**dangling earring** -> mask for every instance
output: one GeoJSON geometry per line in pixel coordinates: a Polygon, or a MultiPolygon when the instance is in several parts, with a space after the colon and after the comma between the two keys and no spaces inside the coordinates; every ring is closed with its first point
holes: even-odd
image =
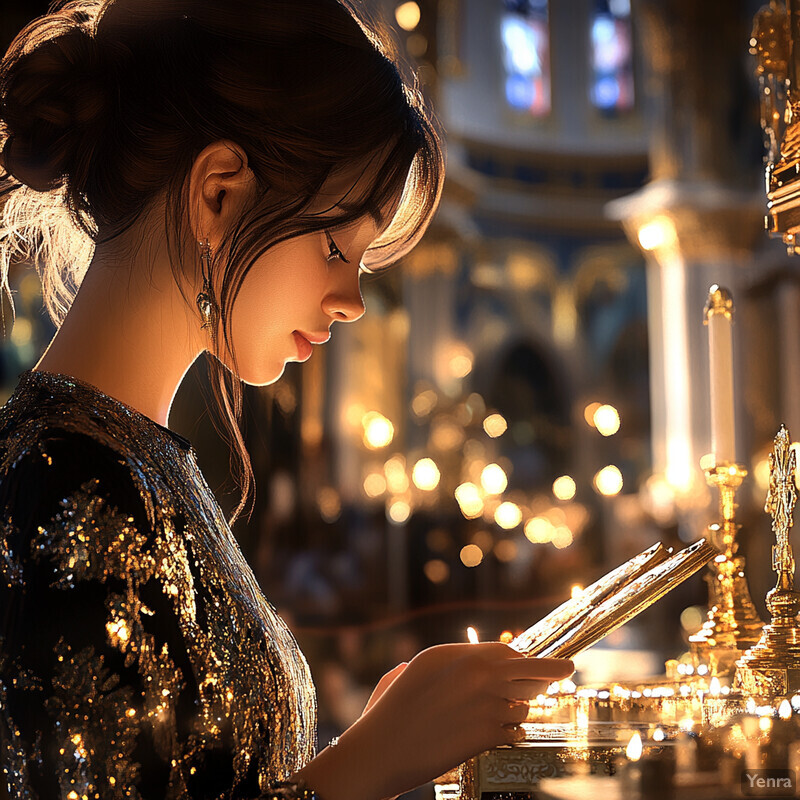
{"type": "Polygon", "coordinates": [[[203,281],[201,290],[196,297],[196,303],[202,320],[201,328],[209,331],[213,341],[215,336],[218,308],[214,295],[211,280],[211,248],[207,238],[201,245],[201,269],[203,281]]]}

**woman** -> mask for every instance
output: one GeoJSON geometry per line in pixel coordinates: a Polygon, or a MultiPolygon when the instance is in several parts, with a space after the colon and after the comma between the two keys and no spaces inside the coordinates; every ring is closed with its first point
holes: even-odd
{"type": "Polygon", "coordinates": [[[287,361],[303,359],[328,338],[333,321],[352,322],[364,314],[359,273],[382,268],[415,245],[435,209],[443,177],[438,137],[416,92],[405,84],[379,33],[337,0],[78,0],[32,23],[19,34],[0,65],[0,120],[6,198],[1,251],[4,265],[22,256],[37,262],[57,334],[36,368],[26,374],[0,414],[0,756],[11,797],[114,798],[322,797],[326,800],[377,800],[403,792],[487,748],[515,739],[529,697],[572,670],[568,661],[524,659],[500,643],[435,646],[383,677],[362,717],[333,745],[313,757],[316,707],[308,667],[290,634],[262,594],[199,470],[190,444],[167,428],[170,405],[184,373],[202,352],[217,365],[220,403],[241,461],[245,498],[251,473],[236,422],[240,381],[260,386],[278,379],[287,361]]]}

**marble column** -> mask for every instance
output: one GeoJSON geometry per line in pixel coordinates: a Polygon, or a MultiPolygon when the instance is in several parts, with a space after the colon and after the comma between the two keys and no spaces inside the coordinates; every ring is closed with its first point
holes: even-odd
{"type": "MultiPolygon", "coordinates": [[[[639,192],[610,204],[609,214],[622,221],[630,239],[642,249],[647,260],[654,472],[663,475],[676,494],[687,540],[696,537],[707,522],[710,496],[699,467],[700,457],[711,450],[707,330],[703,324],[703,308],[710,285],[717,283],[731,290],[735,301],[742,299],[757,267],[753,252],[764,243],[763,220],[765,199],[760,174],[756,98],[748,83],[746,54],[750,23],[744,3],[725,0],[641,0],[633,5],[644,69],[645,102],[649,105],[651,182],[639,192]]],[[[738,461],[747,461],[748,435],[741,405],[742,353],[747,335],[734,324],[734,353],[738,461]]]]}

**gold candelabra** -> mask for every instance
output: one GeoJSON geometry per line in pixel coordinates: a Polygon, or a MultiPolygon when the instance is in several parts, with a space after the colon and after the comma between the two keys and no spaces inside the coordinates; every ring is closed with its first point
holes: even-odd
{"type": "Polygon", "coordinates": [[[770,624],[765,626],[760,640],[737,662],[736,683],[746,694],[773,702],[778,698],[800,691],[800,631],[795,620],[800,609],[800,594],[794,590],[795,563],[788,535],[793,524],[793,510],[796,499],[795,479],[796,457],[787,429],[782,426],[775,439],[773,452],[770,456],[770,486],[764,509],[773,517],[772,529],[777,540],[772,549],[772,567],[778,576],[776,586],[766,595],[767,605],[772,617],[770,624]]]}
{"type": "Polygon", "coordinates": [[[736,493],[748,473],[742,465],[724,462],[705,465],[705,476],[709,485],[718,489],[720,522],[711,524],[707,530],[708,536],[719,553],[711,563],[705,576],[709,591],[709,608],[707,618],[700,631],[690,638],[692,651],[697,661],[707,663],[713,674],[720,676],[733,674],[736,662],[747,649],[753,647],[759,640],[763,625],[751,598],[744,571],[745,559],[738,551],[737,533],[740,527],[736,521],[736,493]]]}
{"type": "Polygon", "coordinates": [[[708,484],[717,488],[719,497],[719,520],[708,527],[707,535],[718,552],[705,575],[709,593],[709,606],[707,618],[700,631],[689,639],[696,665],[704,663],[710,667],[712,675],[733,677],[736,662],[746,650],[758,642],[763,626],[751,598],[744,572],[744,557],[738,553],[737,533],[740,527],[736,521],[736,493],[747,474],[746,468],[733,461],[734,445],[734,424],[731,336],[730,331],[734,313],[733,298],[728,290],[715,284],[710,289],[704,311],[704,322],[709,328],[712,413],[712,444],[715,454],[704,457],[701,462],[708,484]],[[721,453],[731,455],[728,461],[721,453]]]}

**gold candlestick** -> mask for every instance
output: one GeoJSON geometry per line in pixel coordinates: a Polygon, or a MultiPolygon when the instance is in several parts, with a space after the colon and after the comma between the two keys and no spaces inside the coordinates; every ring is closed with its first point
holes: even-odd
{"type": "Polygon", "coordinates": [[[773,702],[776,698],[800,691],[800,631],[795,621],[800,608],[800,594],[794,590],[795,563],[788,535],[793,524],[793,510],[796,499],[795,478],[796,458],[787,429],[781,425],[770,459],[770,487],[764,508],[773,518],[772,528],[777,539],[772,549],[772,566],[778,577],[776,585],[766,596],[767,606],[772,616],[771,623],[764,627],[760,641],[737,662],[736,683],[745,693],[773,702]]]}
{"type": "Polygon", "coordinates": [[[720,553],[709,566],[705,577],[709,590],[709,608],[706,621],[699,632],[690,637],[691,647],[697,661],[709,664],[712,675],[724,676],[733,674],[736,662],[746,650],[756,645],[761,635],[763,624],[752,601],[744,571],[745,559],[738,552],[737,533],[740,527],[736,522],[736,492],[748,473],[742,465],[724,462],[707,465],[704,470],[708,484],[718,489],[720,522],[710,525],[707,530],[709,538],[720,553]]]}

